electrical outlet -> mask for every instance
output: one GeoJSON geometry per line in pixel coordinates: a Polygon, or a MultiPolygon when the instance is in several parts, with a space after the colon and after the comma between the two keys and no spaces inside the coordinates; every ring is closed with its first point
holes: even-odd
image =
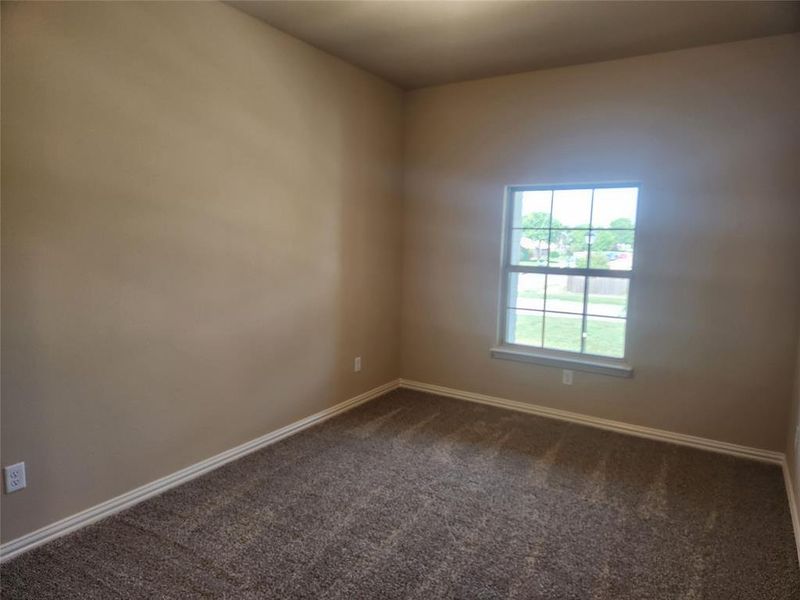
{"type": "Polygon", "coordinates": [[[562,372],[562,383],[565,385],[572,385],[573,381],[573,371],[571,370],[564,369],[562,372]]]}
{"type": "Polygon", "coordinates": [[[362,357],[358,356],[354,358],[354,372],[360,372],[361,370],[361,358],[362,357]]]}
{"type": "Polygon", "coordinates": [[[25,463],[21,462],[16,464],[4,467],[5,490],[7,494],[18,491],[26,487],[26,480],[25,463]]]}

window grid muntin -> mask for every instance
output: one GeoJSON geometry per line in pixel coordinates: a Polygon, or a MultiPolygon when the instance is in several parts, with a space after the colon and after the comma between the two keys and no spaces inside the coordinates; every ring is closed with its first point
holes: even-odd
{"type": "MultiPolygon", "coordinates": [[[[552,225],[554,202],[554,196],[555,190],[550,190],[550,213],[548,222],[550,227],[548,233],[547,260],[546,268],[549,268],[551,257],[552,231],[552,225]]],[[[545,336],[546,320],[544,316],[547,309],[547,290],[549,274],[547,271],[545,274],[545,282],[543,302],[542,327],[540,347],[545,348],[545,336]]]]}
{"type": "MultiPolygon", "coordinates": [[[[544,312],[568,315],[573,316],[582,316],[583,313],[553,310],[552,309],[545,311],[541,309],[535,309],[520,307],[512,307],[510,306],[505,309],[532,313],[544,313],[544,312]]],[[[589,317],[600,318],[604,319],[626,321],[628,317],[622,317],[606,315],[592,313],[585,316],[589,317]]]]}
{"type": "MultiPolygon", "coordinates": [[[[583,305],[581,329],[581,353],[585,354],[586,339],[587,335],[586,328],[586,313],[588,301],[589,278],[585,277],[583,283],[583,305]]],[[[587,253],[586,262],[587,268],[591,267],[592,251],[592,227],[594,215],[595,188],[592,188],[590,206],[590,215],[587,244],[587,253]]]]}
{"type": "MultiPolygon", "coordinates": [[[[527,344],[508,342],[509,334],[508,311],[522,311],[542,314],[541,348],[558,352],[565,350],[545,346],[546,313],[568,314],[582,317],[581,332],[581,350],[577,354],[589,356],[608,357],[608,355],[586,353],[587,317],[610,319],[624,322],[625,332],[623,340],[622,356],[612,357],[623,359],[627,353],[627,331],[628,307],[630,300],[630,282],[633,272],[633,265],[628,270],[591,268],[591,261],[593,232],[616,231],[625,231],[636,232],[636,225],[632,228],[593,228],[595,193],[597,189],[614,188],[637,188],[636,203],[638,205],[639,185],[630,183],[613,183],[611,184],[547,186],[521,186],[508,188],[508,201],[510,205],[506,226],[508,243],[504,257],[502,289],[503,307],[501,335],[501,342],[531,347],[527,344]],[[546,231],[542,228],[514,227],[517,195],[527,191],[550,191],[550,205],[547,254],[547,266],[535,266],[512,264],[513,230],[546,231]],[[589,277],[599,277],[620,278],[629,280],[626,302],[626,315],[622,317],[587,313],[588,307],[589,277]],[[577,190],[580,189],[592,189],[589,227],[552,227],[554,194],[555,190],[577,190]],[[549,266],[553,231],[587,231],[589,236],[587,247],[586,268],[561,267],[549,266]],[[575,275],[584,277],[583,296],[583,313],[547,310],[548,282],[550,274],[555,275],[575,275]],[[510,274],[515,272],[545,274],[545,282],[542,309],[529,309],[510,306],[509,289],[510,274]]],[[[636,212],[638,217],[638,206],[636,212]]]]}

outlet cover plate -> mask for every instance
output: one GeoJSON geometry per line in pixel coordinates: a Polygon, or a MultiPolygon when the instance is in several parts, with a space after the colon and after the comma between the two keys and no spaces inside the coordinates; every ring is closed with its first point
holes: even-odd
{"type": "Polygon", "coordinates": [[[4,472],[5,490],[7,494],[15,492],[25,488],[27,484],[26,481],[25,462],[21,462],[13,465],[6,466],[3,470],[4,472]]]}

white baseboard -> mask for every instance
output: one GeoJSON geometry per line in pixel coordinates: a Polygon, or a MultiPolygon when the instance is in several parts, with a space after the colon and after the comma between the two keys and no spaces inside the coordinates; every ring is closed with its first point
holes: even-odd
{"type": "Polygon", "coordinates": [[[725,454],[782,465],[785,457],[783,453],[750,447],[694,436],[620,422],[557,409],[470,392],[400,378],[399,387],[405,388],[498,407],[571,422],[621,433],[725,454]]]}
{"type": "Polygon", "coordinates": [[[344,412],[397,388],[400,380],[394,380],[338,404],[236,447],[185,468],[78,513],[8,542],[0,546],[0,561],[4,561],[52,540],[84,527],[89,524],[133,506],[147,499],[191,480],[221,466],[344,412]]]}
{"type": "Polygon", "coordinates": [[[399,379],[399,387],[498,407],[581,424],[634,436],[686,446],[733,456],[781,465],[787,493],[799,563],[800,565],[800,507],[798,506],[786,457],[783,453],[723,442],[715,440],[620,422],[531,404],[404,379],[399,379]]]}
{"type": "Polygon", "coordinates": [[[785,457],[782,463],[783,473],[785,482],[789,505],[798,556],[798,563],[800,566],[800,506],[798,506],[798,500],[795,494],[790,471],[787,460],[785,457]]]}
{"type": "Polygon", "coordinates": [[[576,423],[631,435],[782,465],[800,561],[800,513],[791,486],[791,479],[785,456],[781,453],[609,420],[551,408],[404,379],[389,382],[329,408],[152,482],[4,544],[0,548],[0,561],[5,561],[24,552],[130,507],[171,488],[187,482],[225,464],[301,431],[400,387],[576,423]]]}

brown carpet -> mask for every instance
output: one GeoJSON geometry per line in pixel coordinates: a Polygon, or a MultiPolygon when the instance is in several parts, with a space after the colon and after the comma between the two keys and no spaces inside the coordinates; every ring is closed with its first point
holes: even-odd
{"type": "Polygon", "coordinates": [[[2,598],[231,598],[355,598],[700,599],[800,599],[800,575],[780,468],[488,407],[406,391],[397,391],[83,530],[16,558],[2,567],[2,598]]]}

